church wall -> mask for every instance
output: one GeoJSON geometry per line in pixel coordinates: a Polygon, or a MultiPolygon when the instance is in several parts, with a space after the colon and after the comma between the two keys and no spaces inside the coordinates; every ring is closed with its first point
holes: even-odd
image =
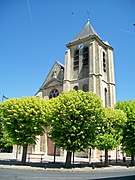
{"type": "Polygon", "coordinates": [[[101,97],[103,104],[104,108],[106,105],[107,107],[110,106],[110,100],[109,96],[110,98],[108,84],[104,81],[102,81],[102,86],[101,93],[101,97]],[[107,101],[106,99],[107,103],[105,103],[105,102],[105,88],[107,91],[107,101]]]}
{"type": "Polygon", "coordinates": [[[38,97],[41,97],[42,99],[42,91],[40,91],[36,93],[37,98],[38,97]]]}
{"type": "Polygon", "coordinates": [[[71,52],[69,48],[67,51],[66,49],[65,58],[65,62],[64,75],[64,81],[68,80],[69,82],[71,78],[70,79],[71,75],[71,52]]]}
{"type": "MultiPolygon", "coordinates": [[[[71,47],[70,48],[70,56],[71,54],[70,59],[70,73],[71,71],[70,78],[72,80],[80,78],[79,79],[86,77],[87,75],[88,77],[89,71],[89,70],[88,66],[83,66],[82,61],[82,49],[84,48],[79,48],[79,45],[81,44],[76,44],[78,45],[75,45],[71,47]],[[74,69],[73,65],[74,63],[74,51],[76,50],[79,49],[79,67],[74,69]]],[[[87,41],[89,42],[85,42],[81,45],[84,47],[85,46],[89,47],[90,50],[90,46],[91,40],[87,41]]],[[[93,67],[92,66],[94,67],[95,66],[93,65],[89,67],[93,67]]],[[[92,56],[90,55],[89,55],[90,57],[92,56]]]]}
{"type": "Polygon", "coordinates": [[[110,97],[110,107],[114,107],[114,106],[116,103],[115,90],[115,86],[111,84],[109,86],[110,95],[109,99],[110,97]]]}
{"type": "Polygon", "coordinates": [[[74,89],[75,86],[78,86],[79,88],[79,83],[77,78],[76,80],[72,80],[70,83],[70,90],[74,89]]]}
{"type": "Polygon", "coordinates": [[[64,75],[63,86],[63,90],[64,92],[68,92],[70,90],[70,86],[71,74],[71,53],[70,49],[68,49],[65,54],[65,62],[64,75]]]}
{"type": "Polygon", "coordinates": [[[90,42],[89,51],[89,91],[96,93],[96,86],[95,88],[96,83],[95,70],[95,60],[94,62],[95,54],[95,42],[93,41],[94,42],[90,42]]]}
{"type": "Polygon", "coordinates": [[[43,95],[42,93],[43,98],[49,98],[50,92],[54,89],[58,89],[60,95],[63,91],[63,85],[61,84],[62,85],[59,84],[57,85],[51,86],[43,89],[42,91],[43,95]]]}
{"type": "Polygon", "coordinates": [[[100,81],[99,76],[96,76],[96,94],[100,96],[100,84],[99,86],[100,81]]]}
{"type": "Polygon", "coordinates": [[[91,75],[89,75],[89,91],[92,92],[97,93],[92,90],[95,88],[95,77],[91,75]]]}
{"type": "Polygon", "coordinates": [[[114,76],[114,71],[113,58],[113,54],[112,50],[108,49],[107,53],[108,63],[108,81],[111,83],[115,83],[114,76]]]}
{"type": "Polygon", "coordinates": [[[100,74],[100,67],[101,63],[99,57],[99,49],[98,44],[95,40],[95,57],[94,58],[95,62],[94,67],[95,65],[95,74],[98,75],[100,74]]]}
{"type": "Polygon", "coordinates": [[[82,90],[83,90],[83,85],[88,84],[89,84],[89,80],[88,77],[84,79],[80,79],[79,82],[79,89],[82,90]]]}
{"type": "MultiPolygon", "coordinates": [[[[77,44],[76,46],[73,46],[70,50],[70,56],[71,54],[70,58],[69,62],[70,60],[70,70],[71,74],[70,75],[70,79],[71,81],[77,79],[78,79],[79,69],[79,68],[74,69],[73,65],[74,59],[74,51],[78,49],[78,48],[77,44]]],[[[79,67],[80,65],[80,59],[79,60],[79,67]]],[[[79,53],[79,58],[80,58],[80,54],[79,53]]]]}
{"type": "Polygon", "coordinates": [[[91,42],[89,48],[89,75],[94,74],[95,74],[95,60],[94,62],[95,56],[95,42],[91,42]]]}

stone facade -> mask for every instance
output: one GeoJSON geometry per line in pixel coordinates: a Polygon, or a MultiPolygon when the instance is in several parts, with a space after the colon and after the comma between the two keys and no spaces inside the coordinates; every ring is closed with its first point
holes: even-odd
{"type": "MultiPolygon", "coordinates": [[[[57,61],[55,63],[44,82],[39,90],[35,95],[44,98],[48,98],[55,97],[64,91],[64,92],[69,91],[73,89],[78,89],[86,91],[91,91],[97,94],[101,97],[104,106],[109,107],[113,107],[116,102],[115,93],[114,67],[113,58],[113,48],[109,44],[102,41],[90,24],[89,19],[85,26],[75,38],[75,39],[70,42],[66,45],[67,49],[65,53],[65,61],[64,65],[63,65],[57,61]]],[[[47,135],[49,133],[45,130],[45,135],[39,138],[37,144],[34,148],[36,153],[43,153],[46,155],[53,155],[54,147],[53,143],[50,140],[47,135]]],[[[99,152],[98,150],[92,150],[93,157],[98,157],[96,156],[102,155],[103,152],[99,152]]],[[[63,154],[62,150],[57,149],[57,155],[63,154]]],[[[82,153],[85,157],[87,153],[82,153]]]]}

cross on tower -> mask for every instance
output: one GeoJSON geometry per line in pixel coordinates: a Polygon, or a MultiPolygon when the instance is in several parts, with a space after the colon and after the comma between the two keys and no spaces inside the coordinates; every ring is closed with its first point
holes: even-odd
{"type": "Polygon", "coordinates": [[[90,19],[90,11],[91,10],[87,9],[87,15],[89,21],[90,19]]]}

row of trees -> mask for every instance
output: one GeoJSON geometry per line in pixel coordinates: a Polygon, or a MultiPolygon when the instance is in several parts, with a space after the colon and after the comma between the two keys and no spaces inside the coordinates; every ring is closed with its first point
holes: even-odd
{"type": "MultiPolygon", "coordinates": [[[[72,152],[81,151],[87,148],[97,148],[101,150],[105,150],[105,164],[108,165],[108,151],[113,149],[123,143],[125,150],[132,154],[134,158],[135,137],[132,137],[133,133],[135,133],[135,129],[131,129],[129,137],[130,124],[129,122],[132,116],[132,122],[135,118],[135,110],[130,111],[129,116],[126,111],[126,109],[121,102],[117,102],[116,109],[110,108],[105,108],[102,106],[102,102],[99,96],[91,92],[75,91],[73,90],[69,92],[64,92],[57,97],[49,100],[42,99],[38,97],[29,97],[8,99],[0,104],[0,114],[2,125],[3,136],[9,143],[9,140],[12,144],[23,145],[23,150],[22,161],[26,163],[27,146],[31,144],[35,144],[37,139],[36,139],[38,135],[42,135],[44,132],[46,127],[50,127],[50,137],[57,147],[67,150],[67,154],[66,163],[71,164],[71,156],[72,152]],[[131,145],[131,139],[134,140],[134,144],[131,145]],[[126,131],[127,135],[125,136],[126,131]]],[[[128,105],[124,102],[123,101],[125,107],[128,105]]],[[[135,104],[135,102],[128,102],[131,103],[135,104]]],[[[134,121],[133,124],[134,127],[134,121]]]]}
{"type": "Polygon", "coordinates": [[[97,148],[101,150],[105,150],[105,164],[108,165],[108,151],[113,149],[119,145],[122,138],[122,132],[124,125],[126,121],[126,117],[122,110],[116,110],[112,108],[103,108],[101,98],[97,95],[91,92],[75,91],[71,91],[67,93],[63,93],[55,99],[51,99],[49,103],[50,107],[50,112],[48,117],[47,115],[47,120],[50,125],[50,137],[55,143],[57,147],[61,147],[67,150],[67,157],[66,162],[69,163],[71,162],[71,152],[81,151],[87,148],[97,148]]]}

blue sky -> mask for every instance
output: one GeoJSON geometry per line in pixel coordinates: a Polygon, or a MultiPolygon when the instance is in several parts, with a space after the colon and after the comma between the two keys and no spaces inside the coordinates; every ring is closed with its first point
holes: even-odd
{"type": "Polygon", "coordinates": [[[66,48],[65,44],[72,40],[86,24],[88,16],[87,15],[87,11],[89,8],[90,18],[90,22],[93,27],[101,38],[102,40],[107,41],[114,49],[115,75],[116,84],[117,100],[128,100],[135,99],[135,82],[134,84],[135,76],[135,26],[132,25],[135,23],[135,0],[58,0],[0,0],[0,101],[2,100],[2,96],[4,95],[9,98],[27,96],[33,96],[39,89],[55,61],[57,60],[64,64],[64,56],[66,48]]]}

